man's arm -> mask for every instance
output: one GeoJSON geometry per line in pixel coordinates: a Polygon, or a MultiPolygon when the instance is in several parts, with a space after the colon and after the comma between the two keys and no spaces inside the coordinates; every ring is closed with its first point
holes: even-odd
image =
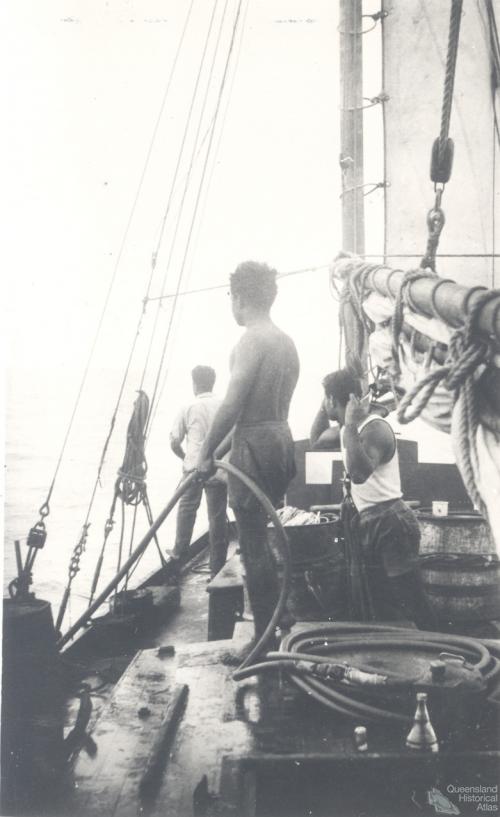
{"type": "Polygon", "coordinates": [[[262,355],[262,346],[259,342],[258,337],[247,332],[241,339],[233,354],[231,377],[226,395],[215,416],[200,453],[198,468],[200,472],[209,471],[212,465],[211,461],[215,451],[232,430],[244,406],[258,370],[262,355]]]}
{"type": "Polygon", "coordinates": [[[329,428],[329,420],[322,401],[321,406],[314,419],[310,432],[310,441],[311,447],[314,447],[323,433],[329,428]]]}
{"type": "Polygon", "coordinates": [[[361,406],[358,399],[352,395],[346,410],[346,419],[343,438],[346,455],[346,467],[354,484],[361,484],[365,482],[379,465],[389,461],[393,454],[396,445],[394,435],[387,423],[374,421],[359,432],[357,427],[367,415],[361,406]]]}
{"type": "Polygon", "coordinates": [[[340,446],[339,431],[337,426],[330,427],[327,413],[322,405],[313,422],[310,433],[310,445],[313,450],[339,450],[340,446]]]}
{"type": "Polygon", "coordinates": [[[171,449],[176,456],[183,460],[185,459],[185,453],[179,440],[172,436],[171,435],[170,441],[170,445],[171,449]]]}
{"type": "Polygon", "coordinates": [[[182,460],[185,458],[185,453],[181,444],[185,437],[186,431],[186,427],[184,415],[184,409],[177,416],[176,418],[170,434],[170,447],[174,454],[182,460]]]}
{"type": "Polygon", "coordinates": [[[234,430],[234,426],[231,430],[217,447],[215,450],[213,455],[215,459],[222,459],[227,453],[231,447],[234,430]]]}

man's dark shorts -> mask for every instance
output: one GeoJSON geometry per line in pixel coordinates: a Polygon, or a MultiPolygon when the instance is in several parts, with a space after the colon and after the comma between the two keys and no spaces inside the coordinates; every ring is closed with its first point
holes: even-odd
{"type": "Polygon", "coordinates": [[[420,530],[418,521],[412,510],[400,499],[381,503],[360,513],[357,520],[358,537],[369,583],[378,617],[383,618],[391,618],[391,597],[392,593],[388,580],[418,570],[418,558],[420,538],[420,530]]]}
{"type": "MultiPolygon", "coordinates": [[[[288,423],[279,421],[269,421],[260,423],[237,425],[233,437],[230,458],[231,463],[256,482],[275,505],[281,501],[296,472],[294,456],[294,445],[288,423]]],[[[246,486],[232,474],[228,476],[229,505],[234,509],[250,510],[256,508],[260,508],[260,504],[246,486]]]]}

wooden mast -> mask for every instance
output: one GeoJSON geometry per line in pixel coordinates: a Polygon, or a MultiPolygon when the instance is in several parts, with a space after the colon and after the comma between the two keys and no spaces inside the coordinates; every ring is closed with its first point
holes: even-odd
{"type": "Polygon", "coordinates": [[[342,197],[342,244],[343,250],[363,255],[365,250],[364,243],[363,159],[363,129],[362,34],[362,0],[340,0],[340,89],[341,111],[341,146],[340,163],[342,171],[343,192],[342,197]]]}

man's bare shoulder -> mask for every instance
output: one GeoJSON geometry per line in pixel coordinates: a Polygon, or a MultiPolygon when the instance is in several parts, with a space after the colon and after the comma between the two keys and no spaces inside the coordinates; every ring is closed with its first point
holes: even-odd
{"type": "Polygon", "coordinates": [[[247,328],[236,344],[233,348],[230,357],[230,363],[231,367],[239,361],[258,356],[264,352],[266,347],[266,343],[264,335],[253,327],[247,328]]]}
{"type": "Polygon", "coordinates": [[[360,431],[360,437],[366,445],[376,448],[384,455],[384,458],[392,456],[396,444],[394,432],[389,423],[381,417],[375,417],[360,431]]]}
{"type": "Polygon", "coordinates": [[[288,358],[298,358],[296,347],[291,337],[273,324],[266,326],[256,326],[248,327],[237,343],[232,352],[230,361],[231,365],[237,360],[251,356],[256,357],[264,356],[273,351],[284,350],[288,358]]]}

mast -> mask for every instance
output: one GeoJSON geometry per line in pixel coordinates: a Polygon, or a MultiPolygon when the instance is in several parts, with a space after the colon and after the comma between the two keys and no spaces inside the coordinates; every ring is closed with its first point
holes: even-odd
{"type": "Polygon", "coordinates": [[[340,89],[341,111],[341,146],[340,163],[342,171],[342,244],[343,250],[362,255],[365,249],[364,244],[363,158],[363,129],[362,34],[362,0],[340,0],[340,89]]]}

